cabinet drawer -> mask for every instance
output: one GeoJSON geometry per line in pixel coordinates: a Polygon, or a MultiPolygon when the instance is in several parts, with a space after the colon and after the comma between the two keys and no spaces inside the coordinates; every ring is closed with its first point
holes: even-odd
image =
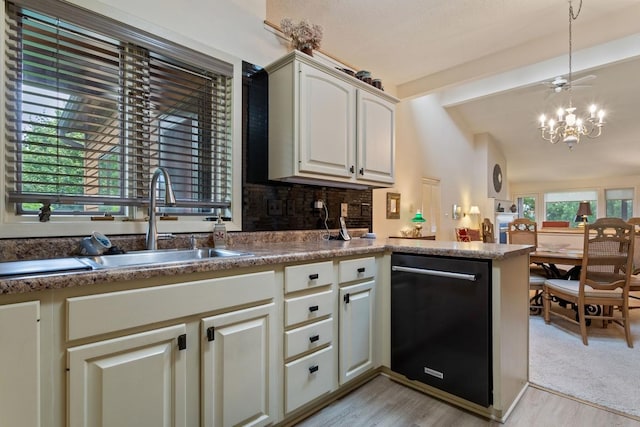
{"type": "Polygon", "coordinates": [[[330,291],[321,292],[305,296],[285,299],[285,327],[306,321],[322,317],[332,313],[333,303],[333,293],[331,289],[330,291]]]}
{"type": "Polygon", "coordinates": [[[322,286],[330,285],[333,281],[333,264],[331,261],[316,263],[294,266],[285,267],[285,292],[287,293],[322,286]]]}
{"type": "Polygon", "coordinates": [[[285,332],[285,359],[295,356],[299,354],[322,346],[332,341],[333,335],[333,320],[331,318],[285,332]]]}
{"type": "Polygon", "coordinates": [[[290,412],[325,393],[330,392],[332,388],[332,379],[334,378],[333,347],[330,346],[326,348],[289,363],[285,364],[285,412],[290,412]]]}
{"type": "Polygon", "coordinates": [[[357,280],[369,279],[370,278],[375,277],[376,268],[375,257],[366,257],[357,259],[341,261],[339,264],[339,282],[344,283],[357,280]]]}

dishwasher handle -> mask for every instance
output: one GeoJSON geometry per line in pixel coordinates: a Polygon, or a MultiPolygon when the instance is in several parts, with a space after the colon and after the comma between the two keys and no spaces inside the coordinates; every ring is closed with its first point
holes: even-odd
{"type": "Polygon", "coordinates": [[[412,273],[426,275],[458,279],[470,281],[478,281],[478,275],[474,274],[460,273],[444,271],[428,269],[417,268],[398,266],[392,266],[392,271],[396,271],[412,273]]]}

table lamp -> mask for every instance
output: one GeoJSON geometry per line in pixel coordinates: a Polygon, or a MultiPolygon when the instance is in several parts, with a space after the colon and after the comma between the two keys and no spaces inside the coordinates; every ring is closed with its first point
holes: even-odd
{"type": "Polygon", "coordinates": [[[576,214],[575,222],[577,222],[579,227],[584,227],[588,220],[588,216],[593,214],[592,213],[589,202],[584,201],[580,202],[578,210],[576,214]]]}
{"type": "Polygon", "coordinates": [[[415,215],[411,220],[414,224],[414,237],[421,237],[422,235],[422,225],[426,220],[424,219],[420,210],[418,210],[415,215]]]}
{"type": "Polygon", "coordinates": [[[480,213],[479,207],[477,205],[473,205],[470,207],[469,214],[470,215],[478,216],[478,229],[481,230],[481,225],[479,217],[480,213]]]}

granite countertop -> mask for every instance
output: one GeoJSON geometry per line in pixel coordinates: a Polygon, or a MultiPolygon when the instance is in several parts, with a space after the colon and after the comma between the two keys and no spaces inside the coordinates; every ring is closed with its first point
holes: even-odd
{"type": "Polygon", "coordinates": [[[153,265],[142,265],[125,267],[6,278],[0,280],[0,295],[22,293],[121,281],[147,279],[161,276],[178,275],[201,272],[227,270],[248,267],[331,259],[342,256],[374,254],[386,252],[396,252],[481,259],[500,259],[527,254],[533,251],[533,246],[521,245],[487,244],[480,242],[460,242],[405,239],[373,239],[355,238],[349,241],[325,240],[308,241],[241,243],[234,244],[229,248],[254,254],[254,256],[245,256],[225,258],[208,258],[191,261],[153,265]]]}

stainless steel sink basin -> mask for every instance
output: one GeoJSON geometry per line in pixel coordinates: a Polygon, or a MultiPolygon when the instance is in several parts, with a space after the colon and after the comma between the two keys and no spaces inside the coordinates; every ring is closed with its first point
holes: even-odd
{"type": "Polygon", "coordinates": [[[159,264],[189,261],[212,258],[225,257],[252,256],[253,254],[225,249],[210,248],[190,249],[147,250],[130,252],[124,254],[106,255],[90,257],[87,259],[96,264],[96,268],[105,268],[120,267],[151,264],[159,264]]]}

